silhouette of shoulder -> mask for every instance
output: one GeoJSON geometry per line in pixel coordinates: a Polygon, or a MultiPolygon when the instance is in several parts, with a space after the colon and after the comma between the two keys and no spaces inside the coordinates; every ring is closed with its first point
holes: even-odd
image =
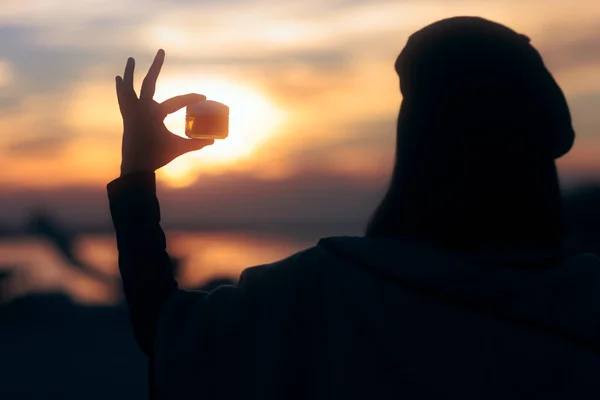
{"type": "Polygon", "coordinates": [[[314,282],[315,276],[323,267],[322,261],[326,256],[325,250],[318,246],[313,247],[303,250],[281,260],[272,263],[251,267],[243,271],[238,284],[240,288],[247,290],[260,289],[271,289],[279,291],[286,291],[292,286],[297,286],[303,283],[307,278],[314,282]]]}

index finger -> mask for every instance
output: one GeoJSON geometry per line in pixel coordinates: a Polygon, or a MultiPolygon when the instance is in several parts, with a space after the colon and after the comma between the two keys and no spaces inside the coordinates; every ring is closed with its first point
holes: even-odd
{"type": "Polygon", "coordinates": [[[151,66],[146,76],[143,81],[140,93],[140,98],[151,98],[154,96],[156,85],[157,80],[165,58],[165,54],[164,50],[160,49],[157,53],[151,66]]]}

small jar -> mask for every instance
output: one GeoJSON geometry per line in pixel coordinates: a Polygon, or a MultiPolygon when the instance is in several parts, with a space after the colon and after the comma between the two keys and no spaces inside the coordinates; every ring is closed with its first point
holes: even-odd
{"type": "Polygon", "coordinates": [[[229,107],[224,104],[210,100],[206,100],[186,106],[186,118],[185,133],[189,138],[206,139],[224,139],[228,136],[229,124],[229,107]]]}

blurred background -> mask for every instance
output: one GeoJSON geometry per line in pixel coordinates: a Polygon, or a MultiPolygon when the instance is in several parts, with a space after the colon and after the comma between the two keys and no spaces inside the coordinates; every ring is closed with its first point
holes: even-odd
{"type": "MultiPolygon", "coordinates": [[[[137,58],[137,89],[158,47],[168,54],[157,86],[157,101],[188,92],[201,93],[231,106],[230,137],[206,149],[180,158],[157,173],[163,220],[168,236],[170,253],[178,260],[178,279],[183,286],[197,288],[220,279],[235,279],[244,267],[271,262],[315,244],[320,237],[335,235],[359,235],[385,188],[394,155],[395,119],[401,99],[393,64],[409,35],[426,24],[455,15],[476,15],[498,21],[530,36],[568,97],[578,137],[574,148],[559,164],[572,241],[583,251],[598,251],[600,235],[599,189],[600,149],[600,3],[594,0],[567,1],[553,0],[197,0],[78,0],[0,0],[0,349],[0,399],[141,398],[147,397],[145,360],[135,345],[122,302],[117,269],[117,255],[104,186],[119,174],[121,125],[114,89],[114,76],[121,75],[128,55],[137,58]]],[[[183,135],[184,109],[166,118],[167,127],[183,135]]]]}

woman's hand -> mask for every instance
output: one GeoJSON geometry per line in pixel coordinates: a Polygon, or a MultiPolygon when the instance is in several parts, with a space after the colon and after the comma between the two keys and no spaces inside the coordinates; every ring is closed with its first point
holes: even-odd
{"type": "Polygon", "coordinates": [[[135,61],[132,57],[128,59],[123,77],[116,76],[116,87],[119,106],[123,120],[123,128],[121,175],[144,171],[153,172],[185,153],[203,148],[214,143],[214,140],[186,139],[172,133],[165,126],[163,121],[166,116],[190,104],[207,99],[204,95],[194,94],[187,94],[169,99],[160,104],[153,100],[157,79],[165,58],[164,50],[159,50],[142,84],[139,99],[136,94],[133,83],[135,61]]]}

